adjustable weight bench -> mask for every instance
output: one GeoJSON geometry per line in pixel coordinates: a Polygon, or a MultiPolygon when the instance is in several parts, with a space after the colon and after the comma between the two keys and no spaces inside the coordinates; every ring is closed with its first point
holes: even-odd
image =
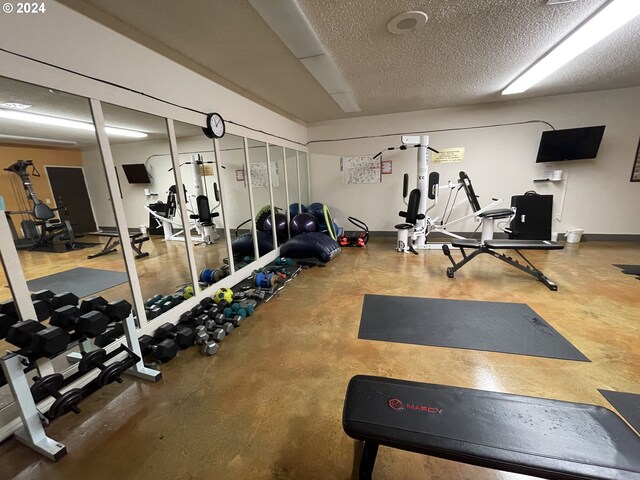
{"type": "MultiPolygon", "coordinates": [[[[89,235],[108,237],[108,241],[100,252],[86,256],[90,259],[109,254],[117,251],[116,247],[121,244],[118,233],[114,232],[93,232],[89,235]]],[[[137,259],[149,256],[149,252],[142,252],[142,244],[150,239],[141,233],[133,233],[129,235],[132,248],[136,254],[135,257],[137,259]]]]}
{"type": "Polygon", "coordinates": [[[343,413],[343,428],[348,436],[360,442],[359,478],[370,479],[379,445],[395,448],[488,468],[551,479],[613,479],[640,480],[640,437],[612,411],[598,406],[463,388],[359,375],[352,378],[347,390],[343,413]]]}
{"type": "Polygon", "coordinates": [[[462,261],[456,262],[452,256],[448,245],[443,246],[443,252],[449,259],[453,266],[447,268],[447,276],[452,279],[456,271],[460,269],[474,258],[482,253],[486,253],[535,277],[552,291],[557,291],[558,288],[556,284],[550,280],[523,255],[519,250],[551,250],[564,249],[563,245],[557,242],[542,240],[493,239],[489,239],[482,242],[469,239],[454,239],[451,243],[452,246],[460,249],[463,257],[462,261]],[[494,250],[513,249],[526,263],[524,265],[504,254],[499,253],[494,250]],[[475,249],[468,256],[464,249],[475,249]]]}

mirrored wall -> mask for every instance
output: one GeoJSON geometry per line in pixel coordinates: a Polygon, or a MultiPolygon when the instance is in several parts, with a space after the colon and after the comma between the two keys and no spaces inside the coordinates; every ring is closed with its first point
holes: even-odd
{"type": "Polygon", "coordinates": [[[196,271],[200,290],[206,289],[230,274],[230,265],[228,259],[228,247],[225,233],[224,214],[221,193],[221,175],[224,175],[225,169],[221,173],[216,157],[213,141],[205,136],[201,127],[180,122],[174,122],[181,178],[185,189],[189,215],[189,230],[194,253],[196,271]]]}
{"type": "Polygon", "coordinates": [[[190,165],[181,163],[177,173],[171,154],[166,119],[152,115],[109,104],[102,104],[106,125],[138,133],[137,135],[123,139],[109,138],[109,144],[118,180],[129,235],[133,238],[139,236],[150,239],[143,244],[147,246],[143,254],[137,254],[136,265],[138,280],[147,311],[147,319],[151,320],[180,304],[185,298],[194,295],[189,259],[186,246],[191,228],[196,224],[192,216],[197,215],[196,197],[197,193],[193,187],[191,174],[186,175],[187,182],[179,181],[178,176],[189,171],[190,165]]]}
{"type": "Polygon", "coordinates": [[[32,292],[48,287],[53,278],[79,298],[77,304],[87,297],[100,295],[108,301],[123,299],[133,304],[135,290],[147,307],[147,320],[153,320],[177,305],[176,298],[186,299],[273,250],[290,237],[288,224],[299,208],[292,210],[289,206],[309,203],[307,153],[231,134],[215,141],[204,136],[201,126],[170,121],[165,118],[103,102],[95,102],[106,125],[109,160],[103,159],[104,151],[98,146],[89,99],[5,78],[0,80],[0,95],[6,105],[0,108],[1,202],[7,212],[23,270],[32,292]],[[118,199],[127,228],[121,239],[118,231],[112,192],[118,199]],[[122,253],[125,244],[135,260],[128,270],[136,275],[132,287],[122,253]],[[175,159],[170,149],[169,123],[175,133],[176,145],[175,159]],[[118,183],[110,188],[104,164],[110,165],[108,175],[118,183]]]}

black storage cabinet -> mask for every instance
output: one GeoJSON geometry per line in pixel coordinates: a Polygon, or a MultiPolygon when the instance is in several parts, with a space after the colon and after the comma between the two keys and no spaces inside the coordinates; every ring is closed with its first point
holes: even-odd
{"type": "Polygon", "coordinates": [[[512,239],[541,240],[550,240],[552,232],[552,221],[553,195],[536,195],[522,195],[512,196],[511,201],[511,206],[516,208],[516,214],[510,225],[512,232],[508,237],[512,239]]]}
{"type": "MultiPolygon", "coordinates": [[[[162,225],[159,225],[155,217],[150,213],[149,216],[149,220],[148,235],[163,235],[164,231],[162,225]]],[[[166,213],[166,205],[162,202],[158,202],[156,203],[148,205],[149,209],[159,214],[164,216],[166,213]]]]}

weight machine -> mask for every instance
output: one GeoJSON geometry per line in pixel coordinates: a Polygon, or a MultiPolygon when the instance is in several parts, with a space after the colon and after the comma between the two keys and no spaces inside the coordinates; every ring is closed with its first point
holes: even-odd
{"type": "MultiPolygon", "coordinates": [[[[6,211],[7,218],[13,215],[23,215],[21,226],[23,233],[23,238],[19,238],[12,222],[9,222],[16,247],[35,249],[41,247],[52,247],[55,239],[64,240],[67,249],[73,249],[75,245],[75,237],[71,222],[67,220],[63,221],[53,213],[61,211],[68,216],[67,207],[61,206],[52,209],[38,198],[29,176],[37,177],[41,176],[31,160],[18,160],[4,170],[15,174],[20,178],[22,186],[27,193],[26,197],[29,204],[23,204],[23,209],[15,211],[6,211]],[[32,171],[29,173],[29,166],[32,171]]],[[[16,198],[20,201],[20,194],[16,191],[16,198]]]]}
{"type": "Polygon", "coordinates": [[[495,198],[486,207],[480,207],[469,178],[464,172],[460,172],[460,178],[455,182],[449,181],[445,184],[439,184],[439,175],[436,171],[429,173],[429,163],[431,152],[440,153],[429,145],[429,135],[421,136],[402,136],[402,146],[388,148],[392,150],[398,148],[402,150],[412,147],[417,148],[417,187],[408,193],[408,174],[404,174],[403,189],[403,201],[407,207],[406,211],[399,212],[400,217],[406,218],[406,222],[395,225],[397,232],[397,250],[404,253],[411,252],[417,255],[417,250],[426,249],[440,249],[449,242],[429,242],[429,235],[443,235],[456,239],[465,239],[449,230],[451,226],[472,218],[482,223],[482,240],[492,239],[494,230],[494,220],[503,219],[507,224],[515,213],[510,209],[493,209],[503,200],[495,198]],[[441,216],[430,217],[428,213],[436,207],[442,190],[449,191],[447,203],[441,216]],[[472,205],[473,213],[451,219],[452,212],[468,202],[472,205]],[[460,189],[464,189],[467,198],[456,202],[460,189]],[[451,197],[455,190],[454,199],[451,203],[451,197]]]}
{"type": "MultiPolygon", "coordinates": [[[[194,154],[191,162],[186,162],[180,165],[191,165],[194,179],[194,194],[188,195],[185,187],[186,208],[189,214],[189,229],[198,233],[192,236],[192,240],[197,244],[212,244],[221,237],[217,233],[214,218],[219,216],[218,212],[212,211],[220,206],[220,197],[216,182],[213,188],[214,199],[217,203],[212,209],[209,203],[208,190],[204,173],[204,165],[215,163],[211,161],[204,161],[202,155],[194,154]]],[[[148,206],[144,207],[163,228],[165,240],[170,241],[185,241],[183,223],[175,218],[177,211],[177,187],[174,185],[169,189],[165,211],[161,212],[154,211],[148,206]]]]}

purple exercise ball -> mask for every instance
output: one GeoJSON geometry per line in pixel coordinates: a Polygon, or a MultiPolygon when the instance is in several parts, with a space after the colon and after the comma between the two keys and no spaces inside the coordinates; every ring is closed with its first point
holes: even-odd
{"type": "MultiPolygon", "coordinates": [[[[276,230],[276,234],[279,241],[283,241],[287,239],[287,224],[286,215],[281,213],[275,213],[276,230]]],[[[263,231],[270,233],[272,230],[272,216],[270,215],[264,220],[263,227],[263,231]]]]}
{"type": "Polygon", "coordinates": [[[293,237],[302,233],[315,232],[319,231],[319,225],[317,220],[315,216],[309,213],[304,212],[298,214],[291,220],[290,225],[291,236],[293,237]]]}

